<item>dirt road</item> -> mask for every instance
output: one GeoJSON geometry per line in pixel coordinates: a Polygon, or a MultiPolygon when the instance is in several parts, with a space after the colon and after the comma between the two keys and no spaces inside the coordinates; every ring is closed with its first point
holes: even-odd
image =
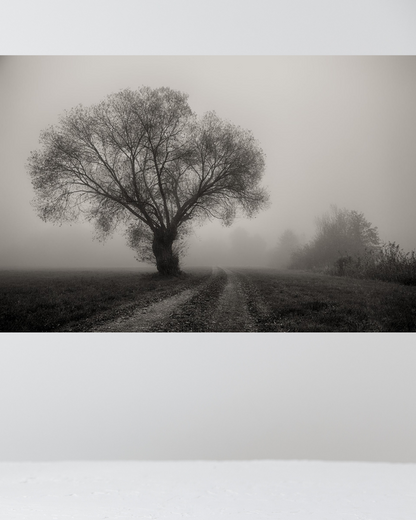
{"type": "Polygon", "coordinates": [[[162,279],[142,278],[143,282],[136,294],[127,302],[115,299],[109,310],[95,313],[83,321],[70,322],[59,332],[320,332],[415,332],[416,288],[372,280],[362,280],[333,277],[321,274],[290,271],[286,272],[270,269],[216,268],[212,270],[205,269],[201,272],[189,272],[178,278],[162,279]]]}
{"type": "Polygon", "coordinates": [[[140,309],[127,316],[122,315],[113,320],[98,325],[90,329],[90,332],[252,332],[257,330],[255,320],[251,315],[248,303],[248,296],[249,288],[242,275],[230,269],[214,268],[211,276],[207,281],[192,289],[187,289],[175,295],[140,309]]]}
{"type": "Polygon", "coordinates": [[[227,282],[221,295],[218,300],[215,312],[211,319],[209,331],[216,332],[248,332],[256,330],[255,322],[250,314],[247,304],[247,297],[240,278],[236,273],[229,269],[224,269],[227,278],[227,282]]]}

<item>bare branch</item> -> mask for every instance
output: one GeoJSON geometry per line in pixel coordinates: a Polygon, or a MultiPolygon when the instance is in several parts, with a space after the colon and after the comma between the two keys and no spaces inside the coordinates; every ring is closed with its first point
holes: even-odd
{"type": "Polygon", "coordinates": [[[83,216],[95,222],[100,238],[107,236],[120,224],[128,230],[129,244],[136,247],[146,242],[146,251],[152,250],[160,267],[158,258],[166,247],[172,252],[172,243],[182,238],[191,220],[209,218],[221,219],[225,224],[231,223],[238,209],[250,217],[267,205],[267,193],[260,185],[265,163],[262,150],[249,132],[221,120],[212,112],[198,120],[189,108],[186,95],[167,88],[153,89],[142,87],[136,91],[124,90],[89,108],[78,106],[64,115],[56,128],[50,128],[41,134],[42,149],[31,154],[28,165],[36,196],[34,204],[43,219],[59,223],[83,216]]]}

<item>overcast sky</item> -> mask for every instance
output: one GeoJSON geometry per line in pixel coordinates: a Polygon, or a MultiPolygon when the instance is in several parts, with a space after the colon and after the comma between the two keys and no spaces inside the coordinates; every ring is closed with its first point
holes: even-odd
{"type": "Polygon", "coordinates": [[[282,232],[289,228],[309,240],[315,231],[315,218],[328,210],[331,204],[362,212],[369,221],[378,228],[382,241],[395,241],[407,250],[415,249],[416,196],[416,57],[283,57],[279,56],[191,57],[17,57],[0,58],[0,172],[0,239],[1,245],[0,268],[17,267],[134,267],[138,263],[120,235],[103,245],[93,240],[93,227],[88,224],[53,226],[39,220],[30,204],[34,194],[25,165],[31,150],[37,149],[40,131],[57,122],[60,114],[78,104],[89,105],[100,101],[108,94],[127,88],[167,86],[188,93],[190,106],[199,115],[214,109],[219,116],[252,131],[266,154],[264,184],[270,190],[271,206],[253,219],[237,219],[230,229],[210,222],[196,228],[190,240],[186,263],[223,263],[231,258],[223,253],[239,240],[262,253],[275,245],[282,232]]]}

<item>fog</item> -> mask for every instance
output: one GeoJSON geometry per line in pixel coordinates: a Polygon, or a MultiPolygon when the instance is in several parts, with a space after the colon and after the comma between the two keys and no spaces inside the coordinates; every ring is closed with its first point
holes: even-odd
{"type": "Polygon", "coordinates": [[[190,106],[199,115],[214,109],[218,116],[252,131],[266,154],[266,169],[263,183],[270,192],[270,207],[251,220],[238,216],[232,226],[227,228],[214,221],[195,226],[189,238],[183,265],[266,266],[268,255],[286,228],[307,240],[313,237],[316,217],[327,211],[331,204],[360,212],[378,229],[381,241],[395,241],[406,250],[416,249],[414,226],[416,219],[416,149],[414,142],[416,127],[416,57],[314,57],[248,56],[222,57],[8,57],[0,59],[0,165],[1,169],[0,186],[0,268],[102,268],[138,266],[134,252],[127,247],[120,233],[104,244],[93,240],[93,227],[87,223],[57,226],[42,222],[35,213],[31,205],[34,194],[25,165],[31,150],[37,149],[40,131],[58,122],[59,115],[78,104],[89,105],[100,101],[108,94],[127,88],[167,86],[188,93],[190,106]]]}
{"type": "Polygon", "coordinates": [[[243,227],[233,227],[232,231],[228,232],[225,236],[201,238],[197,242],[194,240],[190,241],[190,246],[185,259],[187,265],[221,265],[239,267],[265,267],[267,263],[267,242],[260,233],[251,233],[243,227]]]}

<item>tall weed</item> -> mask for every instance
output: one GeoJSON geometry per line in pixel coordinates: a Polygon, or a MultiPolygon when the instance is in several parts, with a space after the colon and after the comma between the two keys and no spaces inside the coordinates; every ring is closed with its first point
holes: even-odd
{"type": "Polygon", "coordinates": [[[336,262],[325,271],[329,274],[340,276],[348,276],[358,278],[376,279],[389,282],[394,282],[406,285],[416,285],[416,255],[415,251],[406,253],[399,245],[394,242],[388,242],[377,250],[367,250],[363,255],[355,257],[349,256],[342,256],[335,261],[336,262]]]}

